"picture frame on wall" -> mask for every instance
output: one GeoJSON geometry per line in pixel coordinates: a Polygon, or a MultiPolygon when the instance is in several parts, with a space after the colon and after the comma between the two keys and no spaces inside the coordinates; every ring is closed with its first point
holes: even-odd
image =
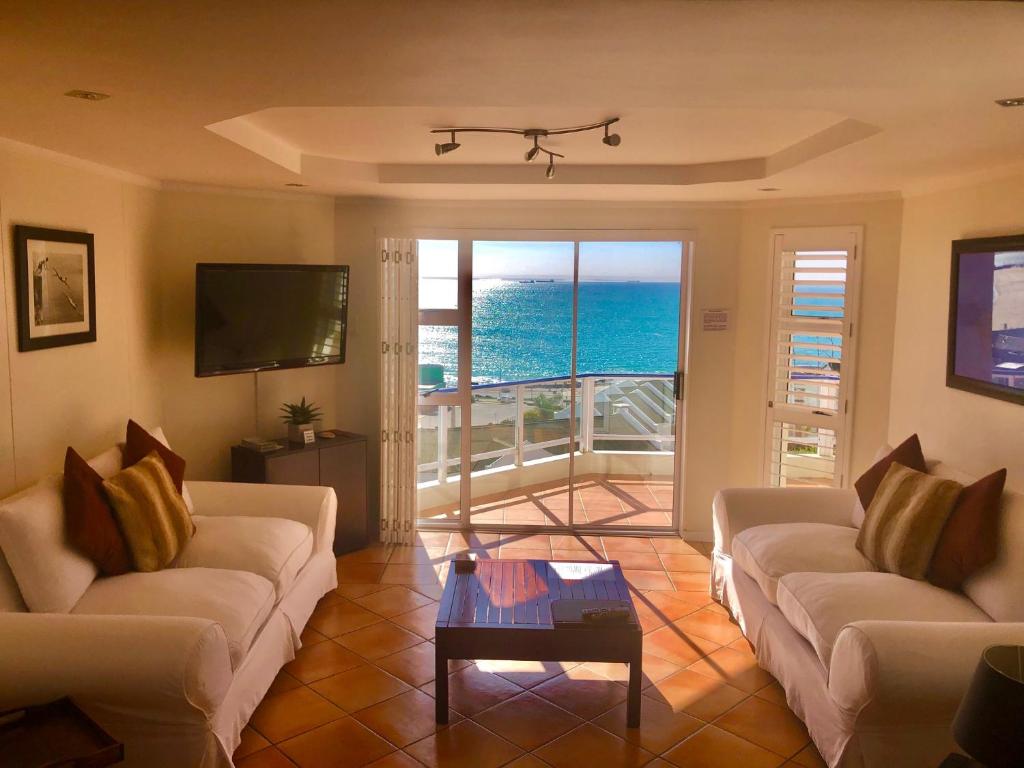
{"type": "Polygon", "coordinates": [[[958,240],[952,243],[946,383],[948,387],[1024,405],[1024,233],[1018,235],[958,240]]]}
{"type": "Polygon", "coordinates": [[[14,244],[18,329],[18,347],[20,352],[93,342],[97,339],[96,319],[94,237],[89,233],[16,225],[14,229],[14,244]]]}

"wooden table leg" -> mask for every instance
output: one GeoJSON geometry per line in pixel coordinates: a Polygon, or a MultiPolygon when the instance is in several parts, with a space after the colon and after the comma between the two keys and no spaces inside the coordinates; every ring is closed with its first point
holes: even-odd
{"type": "Polygon", "coordinates": [[[448,694],[448,660],[438,644],[435,648],[435,690],[436,724],[447,724],[449,719],[448,694]]]}
{"type": "Polygon", "coordinates": [[[629,661],[629,676],[627,706],[627,727],[636,728],[640,727],[641,707],[642,661],[642,651],[638,650],[629,661]]]}

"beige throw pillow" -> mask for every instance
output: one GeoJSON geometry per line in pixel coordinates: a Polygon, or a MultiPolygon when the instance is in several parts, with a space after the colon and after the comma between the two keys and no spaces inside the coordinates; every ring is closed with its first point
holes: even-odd
{"type": "Polygon", "coordinates": [[[137,571],[155,571],[164,568],[176,557],[196,530],[183,499],[158,453],[153,451],[140,461],[103,482],[104,488],[117,516],[137,571]]]}
{"type": "Polygon", "coordinates": [[[857,540],[857,547],[880,570],[919,580],[924,579],[939,538],[963,488],[959,483],[922,473],[894,462],[886,472],[869,506],[857,540]]]}

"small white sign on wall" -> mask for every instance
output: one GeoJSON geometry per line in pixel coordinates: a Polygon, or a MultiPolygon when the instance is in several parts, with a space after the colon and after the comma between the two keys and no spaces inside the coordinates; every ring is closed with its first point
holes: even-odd
{"type": "Polygon", "coordinates": [[[701,310],[703,331],[727,331],[729,327],[729,318],[730,310],[727,308],[705,308],[701,310]]]}

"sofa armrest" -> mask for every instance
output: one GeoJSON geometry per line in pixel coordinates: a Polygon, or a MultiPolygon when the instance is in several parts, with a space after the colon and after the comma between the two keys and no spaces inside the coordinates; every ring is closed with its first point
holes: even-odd
{"type": "Polygon", "coordinates": [[[186,485],[191,494],[195,507],[195,514],[211,516],[239,516],[284,518],[307,524],[314,533],[314,553],[333,550],[337,508],[337,500],[334,490],[326,487],[290,485],[199,481],[187,481],[186,485]]]}
{"type": "Polygon", "coordinates": [[[843,628],[836,640],[830,664],[828,688],[838,706],[856,719],[858,726],[894,726],[950,723],[972,678],[982,652],[989,646],[1001,644],[1024,645],[1024,623],[970,622],[860,621],[843,628]]]}
{"type": "Polygon", "coordinates": [[[744,529],[760,525],[795,522],[815,522],[851,526],[853,511],[857,502],[857,495],[853,489],[821,488],[730,488],[719,491],[713,501],[713,522],[715,541],[715,551],[730,556],[733,538],[744,529]]]}
{"type": "Polygon", "coordinates": [[[161,721],[205,720],[211,716],[223,699],[233,677],[226,638],[220,625],[207,619],[175,617],[87,615],[0,612],[0,710],[38,704],[65,696],[131,711],[161,721]]]}

